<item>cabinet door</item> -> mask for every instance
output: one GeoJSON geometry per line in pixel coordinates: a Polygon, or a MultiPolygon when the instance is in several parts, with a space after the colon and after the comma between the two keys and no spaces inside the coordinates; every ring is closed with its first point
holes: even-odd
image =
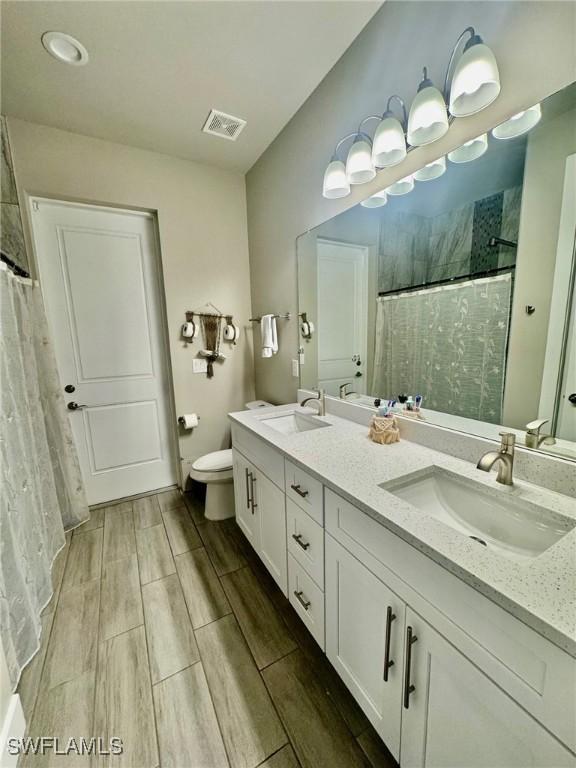
{"type": "Polygon", "coordinates": [[[254,549],[258,552],[260,544],[259,509],[253,503],[254,479],[256,471],[252,464],[245,459],[238,451],[233,450],[233,470],[235,501],[236,521],[254,549]]]}
{"type": "Polygon", "coordinates": [[[406,608],[405,649],[409,631],[415,639],[411,647],[411,664],[408,670],[405,650],[403,698],[407,687],[414,687],[402,709],[401,753],[400,760],[402,768],[515,768],[560,768],[574,765],[574,757],[563,746],[476,667],[412,610],[406,608]]]}
{"type": "Polygon", "coordinates": [[[252,493],[252,501],[258,516],[260,529],[258,553],[285,596],[287,593],[287,557],[285,495],[280,489],[258,470],[253,470],[252,493]]]}
{"type": "Polygon", "coordinates": [[[330,536],[326,534],[325,541],[326,654],[395,758],[399,758],[402,678],[402,651],[405,604],[361,563],[330,536]]]}

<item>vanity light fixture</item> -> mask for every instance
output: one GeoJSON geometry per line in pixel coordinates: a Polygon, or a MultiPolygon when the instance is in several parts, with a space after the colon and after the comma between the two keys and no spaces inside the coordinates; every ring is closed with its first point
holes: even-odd
{"type": "Polygon", "coordinates": [[[388,195],[395,196],[399,196],[407,194],[413,190],[414,186],[414,176],[411,174],[394,183],[385,190],[388,195]]]}
{"type": "Polygon", "coordinates": [[[406,107],[403,100],[397,95],[393,95],[388,99],[386,109],[375,131],[373,142],[372,160],[375,167],[381,168],[394,166],[401,162],[407,155],[405,132],[407,121],[406,107]],[[401,107],[403,115],[402,122],[395,117],[391,109],[392,100],[397,100],[401,107]]]}
{"type": "Polygon", "coordinates": [[[477,113],[489,105],[498,97],[501,87],[498,66],[494,54],[472,27],[467,27],[458,39],[453,49],[446,74],[444,91],[447,95],[450,72],[458,49],[465,36],[470,35],[464,46],[463,52],[456,65],[452,79],[450,91],[449,110],[454,117],[463,117],[477,113]]]}
{"type": "Polygon", "coordinates": [[[446,171],[446,157],[443,156],[427,164],[414,173],[414,179],[418,181],[427,181],[436,179],[443,175],[446,171]]]}
{"type": "Polygon", "coordinates": [[[503,140],[515,138],[529,131],[538,124],[542,116],[540,103],[539,103],[515,115],[503,123],[495,127],[492,131],[494,138],[503,140]]]}
{"type": "Polygon", "coordinates": [[[356,133],[351,133],[340,140],[336,146],[330,162],[327,167],[324,175],[323,186],[323,196],[328,199],[336,199],[344,197],[350,194],[350,184],[347,176],[345,163],[340,158],[338,154],[341,146],[350,139],[356,137],[356,133]]]}
{"type": "Polygon", "coordinates": [[[43,34],[41,38],[42,44],[46,51],[54,58],[64,63],[74,66],[82,66],[88,63],[89,57],[87,50],[79,41],[70,35],[62,32],[52,31],[48,31],[43,34]]]}
{"type": "Polygon", "coordinates": [[[386,190],[381,190],[364,200],[360,203],[363,207],[372,209],[382,207],[387,204],[387,194],[386,190]]]}
{"type": "Polygon", "coordinates": [[[349,150],[346,162],[346,173],[349,184],[362,184],[370,181],[374,179],[376,175],[376,171],[372,159],[372,142],[369,136],[359,130],[349,150]]]}
{"type": "Polygon", "coordinates": [[[447,110],[443,94],[434,85],[427,75],[427,67],[423,68],[423,78],[419,85],[417,94],[411,106],[408,122],[407,139],[409,144],[413,146],[422,146],[438,140],[447,133],[449,126],[447,110]]]}
{"type": "Polygon", "coordinates": [[[486,151],[488,147],[488,139],[487,134],[482,134],[474,139],[470,140],[454,150],[448,153],[448,159],[454,163],[464,163],[472,161],[482,156],[486,151]]]}

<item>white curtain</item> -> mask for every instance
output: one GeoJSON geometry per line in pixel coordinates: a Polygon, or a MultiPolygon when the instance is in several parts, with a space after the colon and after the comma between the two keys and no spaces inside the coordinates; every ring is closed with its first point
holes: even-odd
{"type": "Polygon", "coordinates": [[[375,356],[371,392],[376,396],[389,399],[404,393],[422,395],[424,408],[494,423],[501,423],[511,295],[511,273],[501,275],[458,282],[412,292],[392,294],[378,298],[376,323],[375,356]]]}
{"type": "Polygon", "coordinates": [[[52,596],[51,568],[56,555],[65,543],[65,529],[73,528],[88,519],[89,514],[78,461],[69,426],[52,347],[47,332],[47,325],[40,291],[31,281],[17,278],[8,269],[0,269],[0,383],[1,395],[0,428],[0,634],[12,683],[16,687],[22,669],[39,649],[41,630],[40,613],[52,596]]]}

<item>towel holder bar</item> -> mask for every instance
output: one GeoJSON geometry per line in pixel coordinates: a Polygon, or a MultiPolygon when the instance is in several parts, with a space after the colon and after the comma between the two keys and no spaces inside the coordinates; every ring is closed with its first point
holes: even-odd
{"type": "MultiPolygon", "coordinates": [[[[273,316],[278,319],[290,320],[291,318],[291,314],[292,313],[288,312],[284,314],[274,314],[273,316]]],[[[251,318],[250,317],[249,322],[260,322],[262,318],[260,317],[254,317],[256,318],[251,318]]]]}

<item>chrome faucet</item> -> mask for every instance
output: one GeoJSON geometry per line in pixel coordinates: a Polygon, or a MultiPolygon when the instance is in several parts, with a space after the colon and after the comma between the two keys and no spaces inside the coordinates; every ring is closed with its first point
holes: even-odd
{"type": "Polygon", "coordinates": [[[515,433],[509,433],[501,432],[501,445],[499,451],[490,451],[483,455],[478,462],[477,467],[483,471],[489,472],[496,463],[499,462],[496,481],[502,484],[510,486],[513,485],[513,469],[514,459],[515,437],[515,433]]]}
{"type": "Polygon", "coordinates": [[[304,407],[308,402],[317,406],[319,416],[325,416],[325,393],[323,389],[319,388],[317,391],[317,395],[306,398],[300,403],[300,407],[304,407]]]}
{"type": "Polygon", "coordinates": [[[548,419],[537,419],[537,420],[530,422],[526,425],[525,446],[532,448],[538,448],[543,444],[552,445],[556,442],[554,437],[550,435],[541,435],[540,430],[543,425],[548,422],[548,419]]]}
{"type": "Polygon", "coordinates": [[[346,399],[349,394],[354,394],[354,392],[348,392],[347,389],[350,385],[351,387],[351,382],[347,382],[342,384],[339,386],[339,395],[340,399],[346,399]]]}

